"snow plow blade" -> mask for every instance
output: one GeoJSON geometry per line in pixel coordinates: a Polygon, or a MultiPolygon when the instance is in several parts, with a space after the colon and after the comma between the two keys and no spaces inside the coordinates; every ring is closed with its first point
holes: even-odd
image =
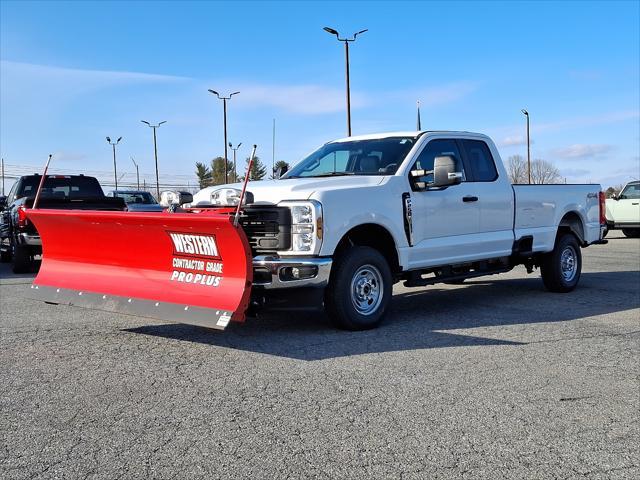
{"type": "Polygon", "coordinates": [[[209,210],[174,213],[147,213],[102,211],[28,210],[28,217],[35,225],[42,239],[43,258],[40,270],[31,288],[34,298],[53,303],[73,305],[219,329],[224,329],[230,321],[242,322],[249,302],[252,278],[252,257],[249,243],[241,227],[234,226],[230,219],[231,210],[209,210]]]}

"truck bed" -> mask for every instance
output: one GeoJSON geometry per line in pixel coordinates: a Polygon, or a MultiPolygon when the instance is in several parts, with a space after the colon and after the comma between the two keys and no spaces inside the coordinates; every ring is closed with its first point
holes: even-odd
{"type": "Polygon", "coordinates": [[[533,252],[550,251],[553,247],[558,226],[563,217],[570,211],[577,212],[584,227],[583,237],[586,243],[592,243],[600,239],[599,207],[599,200],[600,184],[546,184],[542,185],[513,185],[515,204],[514,232],[516,240],[528,235],[533,235],[533,252]]]}

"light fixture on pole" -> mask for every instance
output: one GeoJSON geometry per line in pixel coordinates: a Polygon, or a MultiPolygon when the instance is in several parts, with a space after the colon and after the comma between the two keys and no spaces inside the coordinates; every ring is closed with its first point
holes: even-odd
{"type": "Polygon", "coordinates": [[[156,180],[156,186],[157,200],[160,201],[159,180],[158,161],[157,148],[157,144],[156,129],[160,127],[163,124],[167,122],[165,121],[160,122],[156,125],[152,125],[150,122],[143,120],[140,121],[153,129],[154,151],[155,162],[156,180]]]}
{"type": "Polygon", "coordinates": [[[122,137],[120,137],[114,142],[112,142],[110,137],[106,136],[106,140],[111,146],[112,144],[113,152],[114,177],[115,189],[116,191],[118,188],[117,170],[116,157],[116,146],[122,139],[122,137]]]}
{"type": "Polygon", "coordinates": [[[137,190],[140,190],[139,173],[139,169],[138,165],[135,161],[133,157],[131,157],[131,161],[132,161],[136,169],[137,186],[137,190]]]}
{"type": "Polygon", "coordinates": [[[228,182],[228,162],[227,139],[227,102],[232,96],[241,93],[237,92],[230,93],[228,97],[221,96],[216,90],[208,89],[209,92],[216,95],[219,99],[223,101],[223,110],[224,132],[224,174],[225,184],[229,183],[228,182]]]}
{"type": "Polygon", "coordinates": [[[527,152],[528,174],[528,183],[531,184],[531,164],[530,141],[530,121],[529,112],[525,109],[521,109],[522,113],[526,116],[526,121],[527,143],[527,152]]]}
{"type": "Polygon", "coordinates": [[[329,27],[324,27],[323,29],[330,34],[335,35],[338,41],[343,42],[345,46],[346,74],[346,90],[347,112],[347,132],[348,136],[351,136],[351,118],[350,95],[350,79],[349,56],[349,43],[355,41],[357,36],[369,30],[365,29],[353,34],[352,38],[341,38],[338,31],[329,27]]]}
{"type": "Polygon", "coordinates": [[[233,151],[233,164],[234,182],[236,182],[238,177],[236,167],[236,153],[242,144],[242,142],[238,143],[235,148],[233,147],[231,142],[229,142],[228,145],[233,151]]]}

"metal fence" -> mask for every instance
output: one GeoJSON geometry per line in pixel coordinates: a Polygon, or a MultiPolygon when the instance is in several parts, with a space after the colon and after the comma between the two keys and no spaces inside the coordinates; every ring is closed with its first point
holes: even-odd
{"type": "MultiPolygon", "coordinates": [[[[176,190],[194,193],[200,190],[197,177],[183,174],[160,174],[159,179],[159,188],[161,192],[165,190],[176,190]]],[[[81,174],[94,177],[98,180],[106,193],[115,188],[113,172],[94,170],[72,169],[58,168],[54,166],[48,170],[48,175],[77,175],[81,174]]],[[[7,194],[16,180],[22,176],[26,175],[41,174],[41,168],[28,165],[17,165],[5,163],[2,179],[2,189],[0,194],[7,194]]],[[[122,171],[118,173],[118,189],[138,190],[138,180],[135,172],[122,171]]],[[[156,190],[155,174],[140,172],[139,181],[139,189],[155,194],[156,190]]]]}

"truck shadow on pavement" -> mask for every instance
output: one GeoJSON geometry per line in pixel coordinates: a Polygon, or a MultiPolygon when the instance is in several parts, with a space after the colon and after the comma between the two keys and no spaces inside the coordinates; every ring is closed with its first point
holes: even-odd
{"type": "MultiPolygon", "coordinates": [[[[333,329],[324,315],[316,313],[295,313],[271,314],[258,318],[250,318],[243,325],[233,324],[223,332],[182,324],[158,324],[123,330],[128,332],[303,360],[311,361],[373,353],[454,347],[491,346],[518,346],[528,343],[508,338],[523,337],[522,330],[501,330],[465,333],[463,330],[551,322],[562,322],[638,308],[639,304],[640,271],[583,273],[580,286],[570,294],[547,293],[538,277],[500,280],[495,279],[470,281],[459,287],[414,289],[395,294],[387,320],[378,329],[361,332],[347,332],[333,329]],[[492,338],[481,336],[488,333],[492,338]]],[[[532,333],[525,332],[525,337],[532,338],[532,333]]]]}

